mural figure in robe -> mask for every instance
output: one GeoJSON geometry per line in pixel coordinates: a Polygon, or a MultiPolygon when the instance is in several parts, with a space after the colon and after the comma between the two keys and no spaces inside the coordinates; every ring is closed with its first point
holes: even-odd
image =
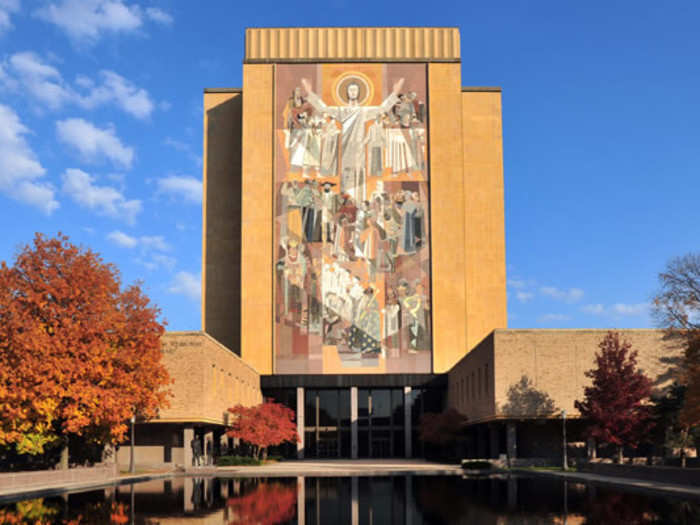
{"type": "Polygon", "coordinates": [[[360,87],[357,83],[350,83],[347,87],[347,105],[341,106],[328,106],[323,101],[312,89],[310,81],[302,77],[301,83],[308,96],[308,103],[319,113],[328,115],[340,123],[341,151],[340,167],[341,171],[341,192],[348,192],[357,202],[366,200],[365,171],[365,133],[366,123],[380,115],[389,112],[399,101],[398,97],[404,82],[403,78],[399,79],[393,86],[392,93],[378,106],[362,106],[359,101],[360,87]]]}

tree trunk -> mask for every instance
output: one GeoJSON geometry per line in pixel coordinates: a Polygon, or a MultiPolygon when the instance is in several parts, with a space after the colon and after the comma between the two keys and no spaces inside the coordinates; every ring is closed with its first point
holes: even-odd
{"type": "Polygon", "coordinates": [[[686,454],[685,447],[682,446],[680,450],[680,464],[681,468],[685,468],[686,466],[686,454]]]}
{"type": "Polygon", "coordinates": [[[266,447],[262,449],[262,459],[264,462],[267,458],[267,449],[266,447]]]}
{"type": "Polygon", "coordinates": [[[64,438],[60,456],[59,469],[63,470],[67,470],[69,467],[69,442],[67,438],[64,438]]]}
{"type": "Polygon", "coordinates": [[[618,446],[617,449],[617,462],[618,464],[622,464],[623,462],[623,446],[618,446]]]}

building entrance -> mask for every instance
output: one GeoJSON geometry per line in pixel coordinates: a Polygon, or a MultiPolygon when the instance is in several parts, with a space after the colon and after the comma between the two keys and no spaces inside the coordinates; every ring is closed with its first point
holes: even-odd
{"type": "Polygon", "coordinates": [[[404,394],[402,388],[383,389],[358,389],[358,457],[377,458],[403,457],[405,453],[404,442],[404,425],[405,421],[404,408],[404,394]]]}
{"type": "Polygon", "coordinates": [[[305,457],[330,458],[349,458],[351,454],[350,449],[350,389],[305,389],[305,412],[304,416],[305,428],[305,457]]]}

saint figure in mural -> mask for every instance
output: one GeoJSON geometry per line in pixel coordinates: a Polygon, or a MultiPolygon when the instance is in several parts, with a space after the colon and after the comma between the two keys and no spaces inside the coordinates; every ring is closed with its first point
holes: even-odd
{"type": "Polygon", "coordinates": [[[349,193],[355,200],[365,200],[365,133],[366,123],[380,115],[389,112],[399,101],[398,96],[405,80],[400,78],[393,86],[392,93],[378,106],[364,106],[359,103],[360,86],[356,83],[350,83],[347,87],[347,105],[341,106],[329,106],[313,91],[309,80],[302,77],[301,82],[307,94],[309,103],[319,113],[328,115],[340,123],[341,127],[341,191],[349,193]]]}

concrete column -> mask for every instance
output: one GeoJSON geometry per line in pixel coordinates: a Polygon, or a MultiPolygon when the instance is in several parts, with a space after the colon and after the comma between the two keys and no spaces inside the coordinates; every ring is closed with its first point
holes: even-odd
{"type": "Polygon", "coordinates": [[[202,448],[203,446],[204,464],[207,465],[211,465],[213,461],[212,454],[213,456],[214,438],[214,431],[210,430],[203,434],[202,448]]]}
{"type": "Polygon", "coordinates": [[[351,479],[351,525],[359,525],[359,482],[358,477],[354,476],[351,479]]]}
{"type": "Polygon", "coordinates": [[[513,475],[509,475],[507,482],[507,508],[510,510],[515,510],[517,506],[517,480],[513,475]]]}
{"type": "Polygon", "coordinates": [[[350,408],[351,412],[350,416],[351,428],[351,459],[358,459],[358,387],[350,387],[350,408]]]}
{"type": "Polygon", "coordinates": [[[304,430],[304,415],[305,411],[304,396],[304,387],[297,387],[296,392],[296,408],[297,430],[299,439],[297,442],[297,459],[304,459],[304,439],[305,435],[304,430]]]}
{"type": "Polygon", "coordinates": [[[488,426],[489,436],[489,457],[496,460],[499,456],[499,435],[500,425],[494,423],[488,426]]]}
{"type": "Polygon", "coordinates": [[[305,477],[297,477],[297,521],[298,525],[305,525],[305,477]]]}
{"type": "Polygon", "coordinates": [[[411,386],[404,386],[404,424],[405,458],[412,458],[412,405],[411,386]]]}
{"type": "Polygon", "coordinates": [[[517,458],[517,437],[516,422],[508,422],[506,426],[506,431],[507,455],[509,463],[517,458]]]}
{"type": "Polygon", "coordinates": [[[194,429],[190,427],[185,427],[183,430],[183,456],[184,468],[187,469],[191,468],[193,465],[193,456],[191,443],[194,438],[194,429]]]}
{"type": "Polygon", "coordinates": [[[487,457],[488,453],[488,439],[486,435],[488,431],[483,425],[477,425],[476,429],[477,441],[477,456],[479,459],[483,459],[487,457]]]}
{"type": "Polygon", "coordinates": [[[412,481],[413,477],[410,475],[406,475],[404,479],[405,479],[405,525],[412,525],[413,521],[413,504],[412,481]]]}
{"type": "Polygon", "coordinates": [[[586,442],[587,446],[587,456],[588,460],[595,459],[597,458],[597,444],[595,438],[591,437],[588,437],[586,442]]]}
{"type": "Polygon", "coordinates": [[[183,501],[184,505],[184,509],[185,513],[194,511],[193,497],[194,491],[194,483],[196,478],[186,477],[184,480],[183,501]]]}

